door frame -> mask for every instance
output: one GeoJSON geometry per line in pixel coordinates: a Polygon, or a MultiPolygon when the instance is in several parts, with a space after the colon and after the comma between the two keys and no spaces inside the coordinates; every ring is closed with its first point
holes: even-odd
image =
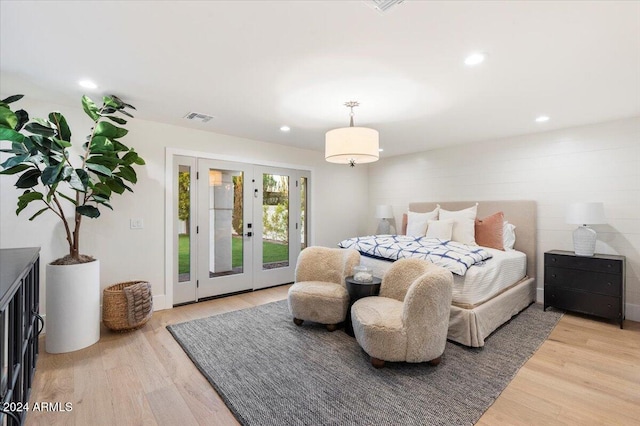
{"type": "Polygon", "coordinates": [[[176,187],[174,190],[174,179],[176,179],[174,157],[179,156],[209,159],[250,164],[262,166],[308,171],[311,184],[307,202],[307,206],[309,214],[308,220],[308,246],[312,245],[315,238],[315,233],[313,222],[315,215],[314,199],[316,198],[314,181],[315,167],[306,165],[265,160],[260,158],[244,157],[217,154],[209,152],[167,147],[165,151],[164,176],[165,198],[165,259],[164,298],[160,294],[154,298],[155,309],[173,309],[173,295],[174,275],[177,265],[173,265],[176,255],[174,241],[175,237],[174,214],[176,207],[176,187]]]}

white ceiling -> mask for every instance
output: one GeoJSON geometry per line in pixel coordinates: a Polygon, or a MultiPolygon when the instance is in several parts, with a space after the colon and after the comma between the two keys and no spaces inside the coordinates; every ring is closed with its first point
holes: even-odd
{"type": "Polygon", "coordinates": [[[348,110],[342,103],[356,99],[362,105],[355,110],[355,124],[378,128],[384,156],[416,152],[448,145],[487,140],[640,115],[640,2],[518,1],[465,2],[405,1],[382,15],[361,1],[158,1],[122,2],[92,1],[0,2],[1,91],[6,94],[20,93],[65,105],[79,105],[81,93],[93,94],[77,85],[78,80],[89,77],[100,86],[94,96],[113,92],[138,108],[137,117],[215,132],[323,151],[325,131],[348,125],[348,110]],[[489,58],[473,69],[463,64],[466,54],[476,51],[488,52],[489,58]],[[192,111],[216,116],[207,124],[192,123],[181,117],[192,111]],[[534,118],[543,114],[552,117],[547,123],[535,123],[534,118]],[[292,128],[286,135],[278,129],[285,124],[292,128]]]}

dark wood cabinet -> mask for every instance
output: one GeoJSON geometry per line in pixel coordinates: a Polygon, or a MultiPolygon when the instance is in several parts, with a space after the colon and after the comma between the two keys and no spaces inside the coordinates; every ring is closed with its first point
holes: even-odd
{"type": "Polygon", "coordinates": [[[42,329],[43,321],[39,314],[39,248],[23,248],[19,249],[0,249],[0,364],[1,370],[0,391],[0,425],[24,425],[38,354],[38,336],[42,329]]]}
{"type": "Polygon", "coordinates": [[[576,256],[573,252],[554,250],[544,253],[544,310],[548,307],[555,307],[618,321],[622,329],[625,316],[625,256],[597,254],[591,257],[576,256]]]}

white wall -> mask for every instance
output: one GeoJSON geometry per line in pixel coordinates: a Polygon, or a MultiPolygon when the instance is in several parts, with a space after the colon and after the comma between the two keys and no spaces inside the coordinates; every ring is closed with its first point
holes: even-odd
{"type": "MultiPolygon", "coordinates": [[[[249,162],[289,164],[312,170],[311,191],[311,235],[313,244],[331,246],[345,238],[374,232],[378,221],[372,217],[376,204],[392,204],[398,221],[410,201],[447,200],[534,199],[538,204],[538,256],[551,249],[572,249],[571,234],[575,226],[563,223],[566,203],[579,200],[604,202],[608,224],[593,226],[598,232],[597,252],[627,255],[627,318],[640,320],[640,151],[640,117],[607,123],[494,141],[464,145],[385,159],[369,165],[353,168],[325,163],[322,153],[135,119],[129,122],[130,133],[123,141],[136,149],[148,164],[139,170],[139,182],[132,193],[113,199],[114,212],[103,210],[103,217],[96,220],[85,219],[82,232],[82,251],[100,259],[102,265],[101,282],[103,288],[115,283],[138,278],[152,282],[154,295],[161,297],[164,293],[165,196],[164,181],[166,148],[176,148],[242,158],[249,162]],[[144,230],[129,230],[129,218],[143,218],[144,230]]],[[[31,223],[27,220],[35,206],[15,217],[16,200],[20,192],[13,187],[15,176],[0,176],[0,248],[40,246],[42,265],[67,253],[62,228],[53,214],[43,214],[31,223]]],[[[70,122],[75,142],[82,141],[91,124],[79,107],[58,106],[23,100],[17,105],[28,110],[32,116],[44,116],[53,109],[62,111],[70,122]]],[[[542,287],[542,261],[538,265],[538,287],[542,287]]],[[[47,280],[41,276],[43,304],[47,280]]],[[[0,153],[0,161],[7,157],[0,153]]]]}
{"type": "MultiPolygon", "coordinates": [[[[311,243],[317,245],[334,246],[341,240],[363,232],[362,224],[369,215],[367,209],[367,167],[350,168],[325,162],[322,153],[141,120],[133,118],[126,127],[131,131],[122,141],[135,149],[146,161],[147,165],[138,169],[138,184],[133,187],[134,191],[113,199],[114,212],[102,208],[102,216],[95,220],[84,218],[82,228],[81,252],[98,258],[101,263],[101,284],[103,288],[115,283],[135,279],[143,279],[151,282],[155,300],[162,304],[166,281],[171,283],[171,277],[164,277],[165,265],[165,153],[167,148],[176,148],[242,159],[248,162],[267,164],[290,164],[312,171],[310,186],[311,192],[310,231],[311,243]],[[141,218],[144,222],[144,229],[130,230],[130,218],[141,218]]],[[[14,186],[16,176],[0,176],[0,248],[40,246],[42,265],[68,253],[63,231],[54,214],[45,213],[30,223],[27,218],[38,209],[32,205],[19,216],[15,215],[17,198],[20,193],[14,186]]],[[[76,143],[81,143],[90,130],[91,122],[83,113],[78,99],[78,107],[57,106],[24,99],[16,105],[27,110],[32,117],[45,117],[51,110],[61,110],[68,120],[76,143]]],[[[42,312],[47,312],[44,304],[46,288],[45,268],[41,268],[42,312]]],[[[0,160],[4,161],[7,155],[1,154],[0,160]]]]}
{"type": "MultiPolygon", "coordinates": [[[[543,266],[542,257],[544,252],[553,249],[573,250],[572,235],[575,225],[564,224],[565,206],[572,201],[603,201],[608,224],[592,226],[598,233],[596,252],[625,255],[627,259],[626,288],[627,319],[640,320],[640,117],[617,121],[501,140],[463,145],[384,159],[369,167],[369,212],[378,204],[392,204],[398,223],[411,201],[447,201],[529,199],[537,201],[538,212],[538,257],[537,286],[542,289],[543,266]]],[[[369,228],[375,229],[375,219],[369,219],[369,228]]]]}

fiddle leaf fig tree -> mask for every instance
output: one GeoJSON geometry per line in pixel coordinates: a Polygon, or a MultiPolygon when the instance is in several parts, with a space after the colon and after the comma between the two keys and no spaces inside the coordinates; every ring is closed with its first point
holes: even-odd
{"type": "Polygon", "coordinates": [[[131,186],[138,181],[134,165],[145,165],[144,160],[132,149],[123,144],[120,139],[127,135],[128,130],[123,127],[127,122],[121,115],[134,118],[127,110],[135,108],[115,96],[105,96],[100,107],[85,95],[82,99],[83,109],[94,123],[90,134],[79,150],[79,157],[72,153],[71,131],[65,117],[59,112],[51,112],[46,119],[35,118],[30,120],[28,113],[21,109],[13,111],[9,105],[21,99],[24,95],[15,95],[0,101],[0,151],[10,154],[0,166],[0,175],[17,175],[16,187],[24,191],[18,198],[16,214],[18,215],[31,203],[40,207],[28,220],[32,220],[47,211],[53,212],[63,223],[70,254],[53,263],[64,264],[82,263],[94,260],[90,256],[81,255],[79,250],[80,230],[83,217],[96,218],[100,216],[100,209],[104,207],[111,209],[110,201],[114,194],[122,194],[126,191],[132,192],[131,186]]]}

